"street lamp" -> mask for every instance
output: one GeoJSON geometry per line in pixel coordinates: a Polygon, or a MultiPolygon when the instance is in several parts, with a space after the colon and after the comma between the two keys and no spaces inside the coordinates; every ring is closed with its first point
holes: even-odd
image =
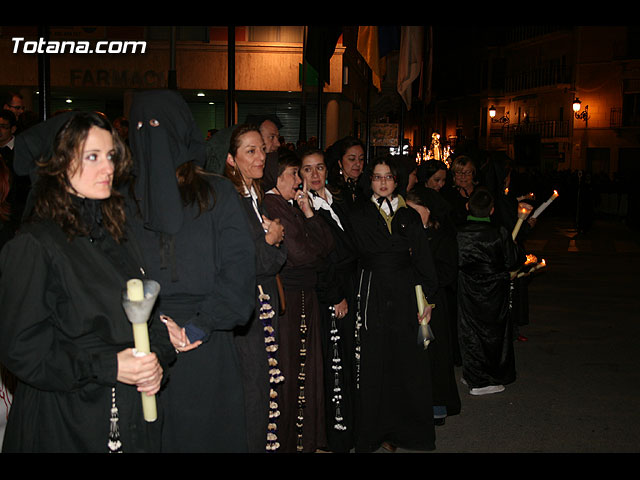
{"type": "Polygon", "coordinates": [[[574,114],[576,119],[580,120],[584,120],[585,122],[590,118],[588,114],[588,105],[585,106],[583,111],[580,114],[581,106],[581,102],[578,97],[576,97],[573,102],[573,108],[574,114]]]}
{"type": "Polygon", "coordinates": [[[508,112],[503,116],[499,118],[495,118],[497,110],[496,109],[494,105],[492,105],[489,110],[489,114],[493,123],[509,123],[509,112],[508,112]]]}

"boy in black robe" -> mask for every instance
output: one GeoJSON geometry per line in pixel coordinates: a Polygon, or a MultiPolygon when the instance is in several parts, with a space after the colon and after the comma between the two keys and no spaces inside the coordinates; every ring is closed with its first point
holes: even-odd
{"type": "Polygon", "coordinates": [[[511,238],[511,234],[505,228],[492,225],[489,219],[494,210],[494,199],[486,188],[477,188],[469,198],[468,207],[469,213],[466,224],[460,227],[457,235],[458,249],[458,325],[463,371],[463,383],[467,384],[472,395],[482,395],[504,391],[504,386],[514,381],[516,377],[512,330],[509,308],[509,291],[510,273],[525,261],[524,253],[511,238]]]}

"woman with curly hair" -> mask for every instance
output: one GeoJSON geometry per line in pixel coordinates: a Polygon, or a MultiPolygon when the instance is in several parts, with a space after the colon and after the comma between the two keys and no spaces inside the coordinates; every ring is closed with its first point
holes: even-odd
{"type": "MultiPolygon", "coordinates": [[[[0,302],[3,306],[0,318],[0,360],[18,379],[4,440],[3,452],[104,452],[118,450],[129,452],[158,451],[161,420],[147,423],[143,418],[140,393],[155,394],[159,391],[166,366],[174,357],[165,326],[158,322],[149,323],[152,353],[141,357],[135,354],[132,328],[122,306],[121,295],[129,278],[145,278],[140,258],[128,234],[123,196],[115,189],[128,175],[130,160],[127,151],[107,120],[101,114],[71,112],[62,117],[55,117],[23,133],[36,162],[38,169],[33,212],[15,238],[5,245],[0,256],[0,302]],[[52,153],[49,141],[54,137],[52,153]]],[[[16,145],[16,155],[22,154],[16,145]]]]}

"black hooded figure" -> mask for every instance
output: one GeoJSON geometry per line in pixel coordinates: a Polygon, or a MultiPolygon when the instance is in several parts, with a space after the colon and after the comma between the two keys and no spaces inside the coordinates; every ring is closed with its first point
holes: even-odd
{"type": "Polygon", "coordinates": [[[162,438],[162,452],[243,452],[247,451],[242,379],[233,337],[233,329],[248,322],[255,307],[255,248],[240,198],[229,180],[202,170],[206,159],[205,143],[186,102],[173,90],[142,91],[134,96],[129,117],[131,122],[130,143],[134,161],[134,200],[130,202],[133,230],[141,245],[150,277],[162,285],[157,309],[168,318],[167,327],[176,326],[184,337],[181,343],[172,335],[172,342],[179,354],[171,368],[169,382],[159,395],[166,412],[162,438]]]}

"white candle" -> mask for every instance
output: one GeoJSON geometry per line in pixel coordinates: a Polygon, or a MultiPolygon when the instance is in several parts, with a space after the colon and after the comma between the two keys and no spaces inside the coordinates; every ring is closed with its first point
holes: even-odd
{"type": "MultiPolygon", "coordinates": [[[[422,319],[420,322],[418,334],[418,341],[425,350],[427,348],[433,338],[432,332],[428,324],[430,320],[422,319]]],[[[418,308],[418,314],[422,315],[426,307],[429,306],[435,309],[435,304],[428,304],[421,285],[415,285],[415,291],[418,308]]]]}
{"type": "MultiPolygon", "coordinates": [[[[132,323],[135,347],[138,355],[145,355],[150,353],[150,345],[147,322],[132,323]]],[[[148,395],[142,391],[141,395],[144,418],[148,422],[154,422],[157,418],[157,408],[155,395],[148,395]]],[[[140,302],[144,300],[143,282],[138,279],[132,279],[127,282],[127,293],[130,301],[135,302],[140,302]]]]}
{"type": "Polygon", "coordinates": [[[537,218],[551,203],[552,202],[560,195],[558,193],[555,189],[554,191],[550,198],[536,209],[532,216],[533,218],[537,218]]]}

